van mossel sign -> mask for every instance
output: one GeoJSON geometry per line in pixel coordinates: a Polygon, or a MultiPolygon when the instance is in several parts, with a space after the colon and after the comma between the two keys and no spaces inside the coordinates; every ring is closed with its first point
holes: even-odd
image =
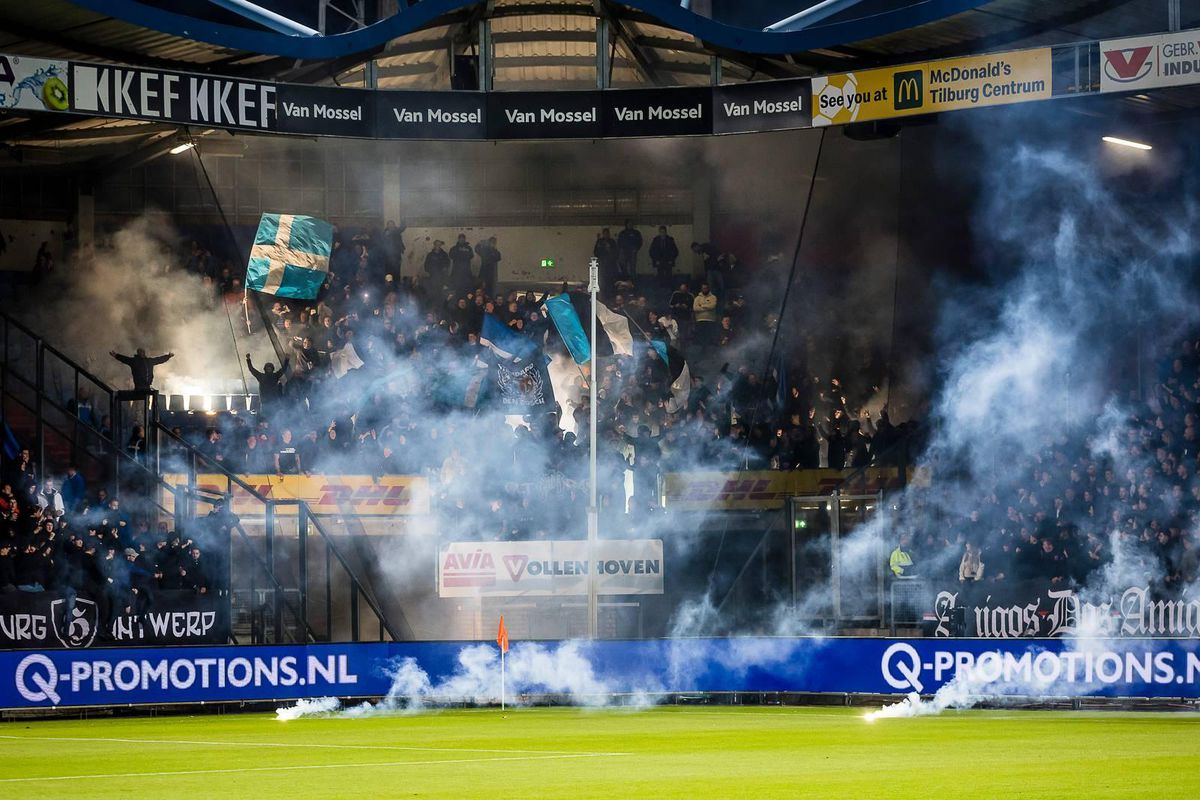
{"type": "MultiPolygon", "coordinates": [[[[371,139],[580,139],[721,134],[796,129],[1047,98],[1052,94],[1051,48],[1038,48],[809,78],[803,77],[715,86],[532,92],[404,91],[292,84],[124,65],[41,60],[0,54],[0,106],[258,132],[371,139]]],[[[1140,70],[1140,48],[1132,54],[1140,70]]]]}

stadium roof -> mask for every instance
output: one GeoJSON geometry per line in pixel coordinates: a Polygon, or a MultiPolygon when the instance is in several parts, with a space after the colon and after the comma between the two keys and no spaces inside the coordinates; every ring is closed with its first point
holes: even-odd
{"type": "MultiPolygon", "coordinates": [[[[1155,32],[1168,28],[1167,4],[1160,0],[857,0],[841,0],[839,13],[798,30],[770,33],[761,28],[815,5],[817,0],[668,1],[664,0],[489,0],[378,0],[379,19],[354,19],[352,0],[257,0],[300,25],[321,24],[330,36],[285,35],[204,0],[38,0],[0,4],[0,53],[131,64],[302,83],[399,89],[448,89],[456,55],[475,53],[481,22],[490,28],[495,89],[577,89],[597,86],[597,27],[605,24],[611,33],[610,81],[612,87],[706,85],[809,75],[958,55],[1155,32]]],[[[104,153],[171,133],[162,123],[24,116],[11,111],[0,119],[0,138],[9,146],[104,153]]],[[[1195,108],[1198,93],[1188,89],[1121,101],[1156,111],[1195,108]]],[[[1200,25],[1200,10],[1193,6],[1176,25],[1200,25]]],[[[220,0],[227,7],[247,0],[220,0]]]]}

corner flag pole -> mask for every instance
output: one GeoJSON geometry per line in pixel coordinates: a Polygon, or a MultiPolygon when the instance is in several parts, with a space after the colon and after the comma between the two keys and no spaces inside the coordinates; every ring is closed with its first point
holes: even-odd
{"type": "Polygon", "coordinates": [[[588,572],[588,637],[595,640],[598,632],[598,603],[596,579],[596,568],[598,533],[597,478],[597,385],[599,378],[597,363],[596,337],[598,292],[598,258],[592,257],[589,263],[589,290],[591,302],[590,323],[590,336],[591,348],[589,392],[590,402],[590,457],[590,495],[587,515],[588,527],[587,534],[588,572]]]}
{"type": "Polygon", "coordinates": [[[501,657],[500,661],[501,669],[501,705],[502,711],[504,711],[506,702],[505,671],[505,655],[509,646],[509,639],[505,624],[503,614],[500,618],[496,641],[500,651],[501,657]]]}

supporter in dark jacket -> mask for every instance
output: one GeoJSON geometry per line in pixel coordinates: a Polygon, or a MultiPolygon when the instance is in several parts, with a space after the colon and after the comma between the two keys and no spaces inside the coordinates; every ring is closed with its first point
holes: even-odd
{"type": "Polygon", "coordinates": [[[110,355],[115,359],[125,364],[130,368],[135,390],[148,390],[152,389],[154,367],[173,358],[174,354],[170,353],[156,357],[148,357],[144,348],[138,348],[134,356],[127,356],[119,354],[114,351],[110,351],[110,355]]]}
{"type": "Polygon", "coordinates": [[[649,250],[650,259],[661,284],[665,288],[670,287],[679,251],[674,238],[669,235],[665,226],[659,226],[658,235],[652,240],[649,250]]]}
{"type": "Polygon", "coordinates": [[[127,607],[135,613],[143,613],[152,603],[157,582],[154,576],[152,567],[147,564],[148,559],[144,557],[135,549],[128,548],[123,552],[128,565],[128,579],[129,595],[127,607]]]}
{"type": "Polygon", "coordinates": [[[612,238],[610,228],[603,228],[598,236],[593,249],[593,257],[597,259],[600,287],[602,292],[609,292],[618,276],[617,269],[617,242],[612,238]]]}
{"type": "Polygon", "coordinates": [[[447,287],[451,269],[451,257],[443,248],[443,241],[435,240],[430,251],[426,256],[424,262],[424,271],[428,277],[428,285],[437,292],[447,287]]]}
{"type": "Polygon", "coordinates": [[[497,237],[493,236],[476,244],[475,251],[480,256],[479,282],[484,288],[485,292],[490,295],[494,294],[498,277],[498,265],[502,259],[502,255],[498,248],[498,242],[497,237]]]}
{"type": "Polygon", "coordinates": [[[86,480],[78,470],[77,466],[73,464],[67,467],[66,477],[62,481],[61,493],[65,509],[68,516],[72,516],[80,511],[86,499],[86,480]]]}
{"type": "Polygon", "coordinates": [[[456,242],[447,253],[451,263],[449,283],[452,287],[464,292],[469,289],[472,282],[471,262],[474,256],[474,251],[469,243],[465,234],[459,234],[456,242]]]}
{"type": "Polygon", "coordinates": [[[274,364],[269,362],[264,365],[263,371],[259,371],[253,366],[251,354],[247,353],[246,358],[247,367],[258,382],[261,413],[268,415],[276,410],[283,395],[282,379],[287,373],[290,363],[290,358],[285,357],[279,371],[275,370],[274,364]]]}
{"type": "Polygon", "coordinates": [[[640,231],[636,229],[630,220],[626,220],[623,228],[618,235],[617,240],[618,259],[617,264],[619,278],[632,279],[636,274],[636,266],[637,256],[643,245],[643,237],[640,231]]]}

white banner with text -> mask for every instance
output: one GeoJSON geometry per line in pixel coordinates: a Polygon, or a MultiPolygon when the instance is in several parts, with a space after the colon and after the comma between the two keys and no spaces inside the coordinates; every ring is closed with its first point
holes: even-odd
{"type": "Polygon", "coordinates": [[[444,544],[439,550],[437,572],[439,597],[456,597],[560,595],[584,595],[588,593],[589,574],[595,573],[599,595],[663,594],[663,545],[661,540],[605,540],[597,543],[594,558],[589,558],[587,541],[481,542],[456,542],[444,544]]]}

